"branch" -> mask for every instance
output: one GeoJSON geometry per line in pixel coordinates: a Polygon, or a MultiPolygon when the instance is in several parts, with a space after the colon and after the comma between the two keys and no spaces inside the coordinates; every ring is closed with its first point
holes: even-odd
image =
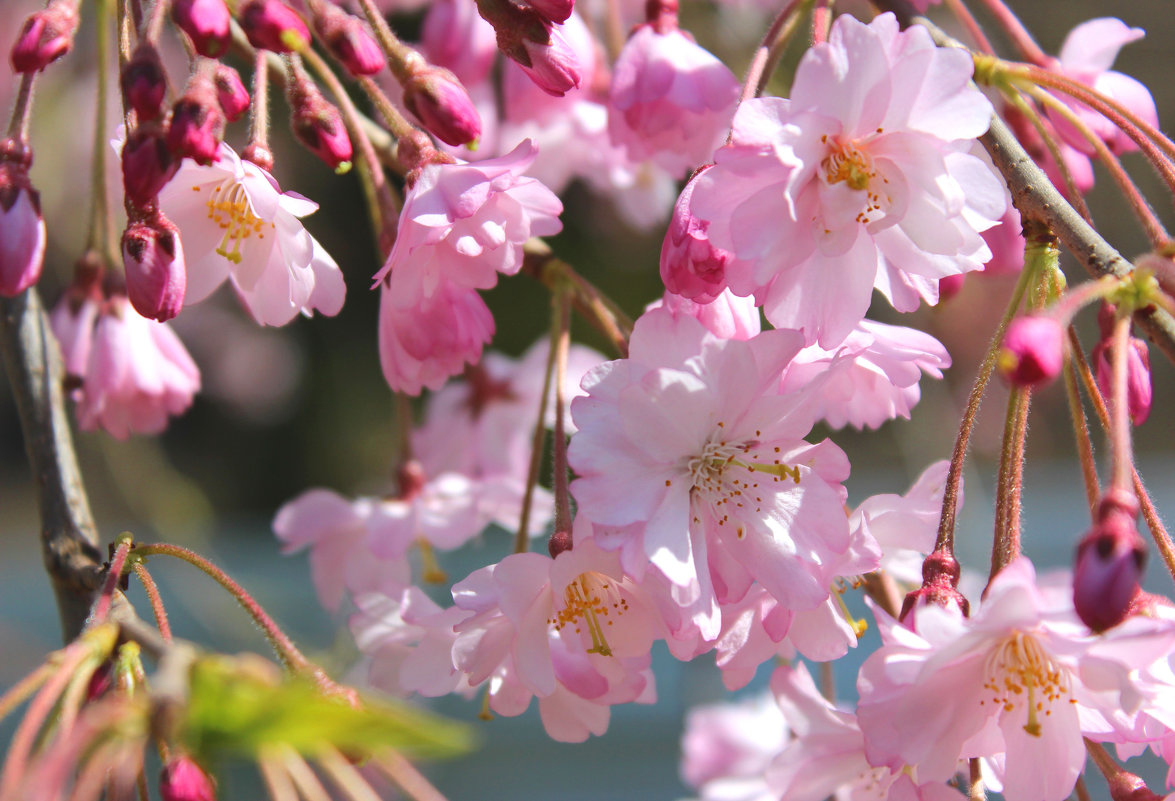
{"type": "Polygon", "coordinates": [[[80,633],[100,584],[102,560],[97,535],[74,451],[63,392],[64,372],[60,352],[35,288],[31,288],[15,298],[0,298],[0,351],[16,403],[40,508],[42,557],[54,588],[64,639],[70,642],[80,633]]]}
{"type": "MultiPolygon", "coordinates": [[[[1033,219],[1045,225],[1055,234],[1062,245],[1095,277],[1110,275],[1124,278],[1134,267],[1080,216],[1035,163],[999,116],[993,114],[988,132],[978,139],[1007,183],[1014,202],[1024,220],[1033,219]]],[[[1175,365],[1175,319],[1165,311],[1152,307],[1135,313],[1135,320],[1167,358],[1175,365]]],[[[967,49],[924,17],[918,16],[907,0],[872,0],[879,9],[894,12],[903,26],[918,24],[928,29],[937,45],[967,49]]]]}

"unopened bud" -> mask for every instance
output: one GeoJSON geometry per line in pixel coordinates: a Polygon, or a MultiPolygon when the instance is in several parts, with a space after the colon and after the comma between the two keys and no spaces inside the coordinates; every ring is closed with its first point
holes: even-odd
{"type": "Polygon", "coordinates": [[[230,67],[223,65],[218,65],[215,72],[214,82],[216,87],[218,101],[228,121],[233,122],[239,119],[248,109],[250,105],[250,97],[237,71],[230,67]]]}
{"type": "Polygon", "coordinates": [[[216,801],[215,782],[189,757],[181,756],[172,759],[164,767],[160,776],[160,795],[164,801],[216,801]]]}
{"type": "Polygon", "coordinates": [[[998,367],[1004,378],[1014,386],[1037,386],[1053,380],[1060,372],[1063,364],[1064,342],[1064,329],[1056,319],[1043,315],[1026,315],[1014,319],[1008,327],[998,359],[998,367]]]}
{"type": "Polygon", "coordinates": [[[37,281],[41,275],[46,244],[46,230],[40,207],[39,194],[32,187],[29,176],[29,159],[2,159],[0,163],[0,295],[12,297],[22,292],[37,281]]]}
{"type": "Polygon", "coordinates": [[[472,100],[464,87],[450,71],[439,67],[426,66],[413,72],[405,83],[403,97],[405,106],[430,132],[449,145],[458,146],[476,141],[481,133],[481,119],[472,100]]]}
{"type": "Polygon", "coordinates": [[[726,268],[735,259],[732,253],[713,245],[708,236],[709,223],[693,215],[691,208],[692,193],[699,177],[712,165],[708,165],[698,172],[683,189],[675,204],[671,220],[662,245],[660,260],[660,274],[668,292],[702,304],[711,302],[726,289],[726,268]]]}
{"type": "Polygon", "coordinates": [[[163,322],[176,316],[182,308],[186,287],[186,269],[178,231],[162,214],[156,214],[149,219],[131,222],[121,238],[128,298],[135,309],[142,316],[163,322]]]}
{"type": "Polygon", "coordinates": [[[338,109],[324,99],[319,91],[307,79],[292,82],[288,96],[292,109],[292,129],[296,137],[309,149],[336,172],[341,173],[348,171],[353,153],[352,145],[338,109]]]}
{"type": "Polygon", "coordinates": [[[128,136],[122,151],[122,169],[124,190],[128,198],[137,206],[146,206],[154,202],[159,192],[178,170],[180,162],[171,155],[166,142],[164,129],[155,122],[137,126],[128,136]]]}
{"type": "Polygon", "coordinates": [[[174,105],[167,136],[167,144],[177,159],[188,157],[203,165],[211,164],[216,158],[224,133],[226,121],[213,84],[208,78],[197,75],[190,83],[184,94],[174,105]]]}
{"type": "Polygon", "coordinates": [[[399,466],[397,470],[397,488],[398,492],[397,499],[404,501],[411,501],[420,495],[426,483],[426,477],[422,465],[416,459],[410,459],[399,466]]]}
{"type": "Polygon", "coordinates": [[[516,0],[518,5],[532,10],[551,23],[563,23],[569,18],[574,8],[574,0],[516,0]]]}
{"type": "Polygon", "coordinates": [[[121,88],[127,103],[137,114],[140,121],[150,121],[158,118],[162,111],[162,105],[167,89],[166,75],[157,48],[145,42],[138,46],[121,72],[121,88]]]}
{"type": "Polygon", "coordinates": [[[224,0],[172,0],[171,14],[176,24],[190,39],[197,53],[208,58],[216,58],[226,52],[231,39],[230,23],[231,15],[224,0]]]}
{"type": "Polygon", "coordinates": [[[360,20],[334,5],[325,3],[319,5],[315,19],[315,27],[321,40],[332,53],[353,75],[360,76],[373,75],[381,71],[387,64],[384,53],[360,20]]]}
{"type": "MultiPolygon", "coordinates": [[[[1132,423],[1137,426],[1145,422],[1149,416],[1153,395],[1149,363],[1149,355],[1146,343],[1135,337],[1130,337],[1127,353],[1126,373],[1127,391],[1127,409],[1132,423]]],[[[1099,312],[1098,318],[1102,336],[1091,352],[1091,359],[1094,363],[1096,382],[1104,397],[1111,398],[1113,383],[1113,352],[1112,335],[1114,312],[1111,306],[1103,304],[1099,312]]]]}
{"type": "Polygon", "coordinates": [[[944,607],[954,606],[960,610],[964,616],[969,615],[969,602],[957,588],[962,569],[955,557],[948,552],[937,550],[927,556],[923,563],[923,584],[919,589],[909,593],[904,600],[899,619],[908,626],[913,627],[918,608],[933,604],[944,607]]]}
{"type": "Polygon", "coordinates": [[[1137,503],[1128,493],[1109,491],[1099,504],[1094,525],[1078,545],[1074,573],[1074,604],[1077,614],[1092,631],[1100,632],[1120,624],[1130,613],[1137,594],[1146,559],[1145,545],[1136,527],[1137,503]]]}
{"type": "Polygon", "coordinates": [[[286,52],[301,51],[309,45],[310,35],[309,28],[298,14],[278,0],[249,0],[239,10],[239,21],[246,34],[249,41],[254,47],[280,53],[286,52]]]}
{"type": "Polygon", "coordinates": [[[571,532],[557,530],[551,536],[548,541],[548,549],[549,555],[553,558],[557,558],[559,554],[573,549],[573,540],[571,532]]]}
{"type": "Polygon", "coordinates": [[[571,90],[579,86],[581,79],[578,59],[573,49],[564,36],[560,25],[551,26],[549,41],[545,43],[538,43],[528,40],[524,41],[522,45],[527,55],[527,62],[518,60],[519,64],[537,86],[550,95],[561,97],[571,90]]]}
{"type": "Polygon", "coordinates": [[[77,10],[73,3],[64,0],[59,2],[52,2],[44,9],[34,13],[27,18],[14,46],[10,58],[14,71],[21,73],[36,72],[67,53],[71,48],[79,20],[77,10]]]}

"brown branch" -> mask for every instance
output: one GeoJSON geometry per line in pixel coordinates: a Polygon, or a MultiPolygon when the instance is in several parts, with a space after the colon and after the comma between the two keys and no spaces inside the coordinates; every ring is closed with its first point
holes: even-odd
{"type": "Polygon", "coordinates": [[[40,510],[42,555],[56,598],[64,639],[70,642],[80,633],[100,584],[102,559],[98,546],[98,539],[74,451],[63,391],[64,373],[60,352],[35,288],[31,288],[15,298],[0,298],[0,352],[16,403],[40,510]]]}

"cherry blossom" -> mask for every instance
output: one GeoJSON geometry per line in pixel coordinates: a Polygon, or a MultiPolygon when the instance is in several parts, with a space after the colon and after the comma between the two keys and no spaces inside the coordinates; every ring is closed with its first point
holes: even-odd
{"type": "Polygon", "coordinates": [[[725,135],[738,98],[739,84],[732,72],[720,61],[678,29],[662,31],[647,23],[629,37],[614,66],[609,99],[609,130],[614,142],[625,147],[633,160],[651,159],[678,177],[708,160],[725,135]]]}
{"type": "Polygon", "coordinates": [[[829,584],[849,546],[842,482],[849,468],[844,454],[828,441],[814,446],[802,440],[813,422],[806,395],[778,396],[769,391],[802,342],[797,332],[767,331],[748,341],[717,339],[694,319],[656,310],[641,316],[632,335],[629,358],[599,366],[583,380],[588,396],[575,400],[570,411],[580,431],[571,440],[568,460],[579,477],[570,485],[581,515],[604,527],[643,523],[642,540],[645,557],[676,586],[689,589],[690,600],[716,598],[718,592],[738,597],[755,579],[786,607],[812,609],[828,598],[829,584]]]}
{"type": "Polygon", "coordinates": [[[720,338],[749,339],[760,333],[762,325],[758,308],[754,304],[753,298],[738,297],[727,289],[710,302],[698,302],[667,291],[660,300],[649,305],[648,309],[664,308],[675,316],[691,316],[700,321],[711,333],[720,338]]]}
{"type": "Polygon", "coordinates": [[[402,309],[434,299],[442,285],[450,285],[459,290],[488,289],[496,284],[498,274],[512,275],[522,267],[522,245],[532,236],[552,235],[561,231],[562,204],[555,195],[537,180],[522,175],[538,153],[528,140],[503,157],[472,163],[432,163],[423,168],[407,194],[401,216],[396,242],[383,268],[372,279],[377,283],[389,278],[390,302],[402,309]]]}
{"type": "Polygon", "coordinates": [[[814,344],[802,350],[787,368],[781,382],[781,391],[786,392],[803,387],[820,375],[826,376],[818,397],[819,414],[832,428],[841,428],[847,424],[859,428],[876,428],[886,421],[899,417],[909,419],[913,407],[921,397],[919,382],[922,372],[941,379],[943,369],[950,366],[951,360],[944,346],[933,337],[915,329],[862,320],[838,347],[828,350],[814,344]]]}
{"type": "Polygon", "coordinates": [[[682,744],[681,774],[686,783],[699,790],[699,797],[707,801],[771,801],[777,797],[767,785],[765,772],[772,759],[782,750],[789,737],[788,724],[771,694],[764,693],[731,703],[721,703],[695,707],[687,713],[682,744]]]}
{"type": "Polygon", "coordinates": [[[85,430],[103,429],[116,438],[125,439],[132,433],[159,433],[165,429],[170,416],[181,414],[190,407],[194,395],[200,388],[199,370],[174,332],[167,325],[144,318],[134,311],[125,295],[116,295],[106,300],[90,297],[80,297],[67,293],[53,311],[51,321],[55,336],[61,344],[67,373],[80,380],[80,386],[73,391],[79,427],[85,430]]]}
{"type": "Polygon", "coordinates": [[[922,299],[935,303],[940,278],[977,269],[992,256],[979,233],[995,224],[1005,209],[1004,189],[987,166],[968,152],[972,139],[986,131],[992,106],[971,83],[972,59],[962,51],[936,48],[925,30],[915,26],[901,32],[892,14],[882,14],[867,25],[842,14],[833,25],[828,42],[814,46],[801,61],[789,100],[758,98],[743,102],[734,118],[732,142],[715,153],[716,165],[699,177],[690,209],[709,224],[708,235],[715,245],[750,263],[749,268],[727,276],[736,294],[755,294],[775,326],[803,329],[807,345],[817,341],[828,349],[840,343],[863,317],[875,287],[900,311],[912,311],[922,299]]]}
{"type": "Polygon", "coordinates": [[[317,204],[294,193],[284,192],[267,172],[222,144],[216,161],[204,167],[186,158],[175,176],[160,193],[160,206],[180,231],[187,267],[186,304],[200,301],[228,279],[255,320],[262,325],[285,325],[299,313],[309,315],[315,310],[332,317],[340,311],[346,292],[341,270],[319,243],[304,228],[299,219],[317,210],[317,204]]]}

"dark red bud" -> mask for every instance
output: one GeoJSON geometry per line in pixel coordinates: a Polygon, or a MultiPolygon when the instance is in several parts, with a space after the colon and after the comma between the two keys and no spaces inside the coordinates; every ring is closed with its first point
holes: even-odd
{"type": "Polygon", "coordinates": [[[330,4],[320,4],[315,21],[315,27],[321,40],[332,53],[353,75],[360,76],[373,75],[381,71],[386,65],[386,58],[378,43],[359,19],[330,4]]]}
{"type": "Polygon", "coordinates": [[[923,564],[923,584],[919,589],[909,593],[904,600],[899,619],[908,626],[913,627],[918,608],[931,604],[947,607],[954,604],[965,616],[969,615],[969,601],[957,589],[958,583],[961,573],[961,567],[953,555],[944,551],[936,550],[927,556],[923,564]]]}
{"type": "Polygon", "coordinates": [[[159,192],[178,170],[180,162],[172,156],[165,140],[165,133],[162,127],[155,122],[137,126],[128,136],[122,151],[122,169],[124,189],[127,196],[136,206],[148,206],[154,202],[159,192]]]}
{"type": "Polygon", "coordinates": [[[228,121],[233,122],[239,119],[248,109],[251,102],[249,94],[236,70],[224,65],[217,65],[214,80],[217,92],[218,101],[228,121]]]}
{"type": "Polygon", "coordinates": [[[176,316],[182,308],[186,289],[186,270],[178,230],[160,213],[148,219],[130,222],[122,237],[122,249],[128,298],[135,309],[141,316],[163,322],[176,316]]]}
{"type": "Polygon", "coordinates": [[[427,66],[415,71],[404,84],[404,105],[430,132],[449,145],[460,146],[477,140],[481,132],[481,121],[478,112],[465,88],[451,72],[443,68],[427,66]]]}
{"type": "Polygon", "coordinates": [[[352,145],[338,109],[323,98],[321,94],[309,81],[294,81],[287,96],[292,108],[292,129],[296,137],[309,149],[336,172],[347,172],[353,154],[352,145]]]}
{"type": "Polygon", "coordinates": [[[1078,545],[1074,573],[1074,603],[1077,614],[1093,631],[1100,632],[1118,625],[1129,615],[1140,589],[1139,585],[1146,561],[1146,548],[1135,524],[1138,506],[1134,498],[1126,493],[1109,491],[1099,504],[1094,525],[1078,545]]]}
{"type": "Polygon", "coordinates": [[[139,120],[144,122],[157,119],[162,112],[162,105],[167,89],[167,80],[160,57],[155,47],[145,42],[137,47],[121,74],[121,88],[128,105],[138,114],[139,120]]]}
{"type": "Polygon", "coordinates": [[[14,71],[21,73],[36,72],[67,53],[71,48],[79,20],[76,8],[71,2],[51,2],[46,8],[31,15],[27,18],[10,56],[14,71]]]}
{"type": "Polygon", "coordinates": [[[198,76],[193,79],[185,93],[174,105],[167,137],[168,146],[177,159],[188,157],[203,165],[211,164],[216,158],[223,138],[226,120],[218,99],[216,90],[211,80],[198,76]]]}

